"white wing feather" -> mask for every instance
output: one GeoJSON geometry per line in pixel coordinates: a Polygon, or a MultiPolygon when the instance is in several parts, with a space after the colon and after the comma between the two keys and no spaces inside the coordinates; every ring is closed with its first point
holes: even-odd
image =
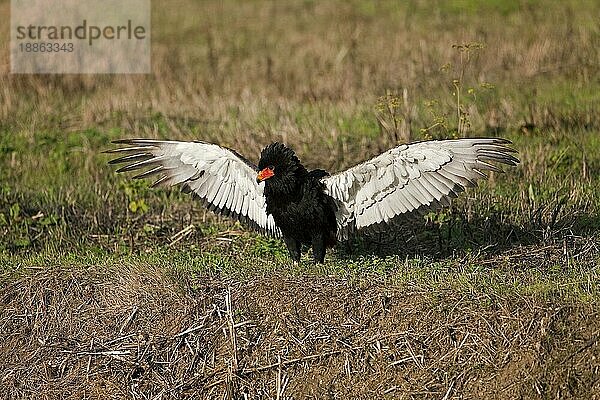
{"type": "Polygon", "coordinates": [[[232,150],[213,144],[202,142],[163,141],[144,139],[126,139],[113,142],[130,146],[108,151],[108,153],[124,153],[128,155],[113,160],[109,163],[128,163],[116,172],[123,172],[151,168],[133,178],[143,178],[153,175],[160,175],[159,179],[152,185],[174,186],[180,183],[183,191],[194,193],[214,212],[231,217],[247,224],[259,231],[277,237],[282,236],[272,217],[267,215],[263,186],[256,183],[257,167],[232,150]]]}
{"type": "Polygon", "coordinates": [[[336,215],[338,227],[338,239],[345,240],[352,231],[390,222],[396,217],[402,214],[436,208],[450,203],[450,199],[469,187],[475,186],[477,180],[488,177],[483,171],[501,171],[488,161],[509,165],[515,165],[520,161],[511,154],[515,151],[506,145],[511,142],[503,139],[487,138],[419,142],[396,147],[370,160],[337,174],[321,179],[326,187],[326,193],[336,201],[338,208],[336,215]]]}

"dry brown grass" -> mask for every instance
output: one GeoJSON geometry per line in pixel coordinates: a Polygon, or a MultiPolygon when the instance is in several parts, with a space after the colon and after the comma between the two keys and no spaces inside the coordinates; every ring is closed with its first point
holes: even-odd
{"type": "Polygon", "coordinates": [[[182,287],[176,287],[162,268],[146,265],[125,265],[100,272],[98,267],[41,270],[16,281],[0,292],[3,306],[0,315],[3,337],[0,354],[2,398],[71,399],[90,398],[176,399],[181,398],[379,398],[517,398],[576,398],[597,399],[600,393],[599,367],[600,316],[596,305],[520,298],[480,292],[470,293],[396,285],[376,279],[353,283],[345,279],[305,275],[297,278],[273,275],[242,282],[202,275],[182,287]]]}
{"type": "MultiPolygon", "coordinates": [[[[428,7],[416,1],[401,6],[388,1],[377,5],[340,2],[294,2],[242,4],[233,1],[196,3],[186,0],[153,5],[153,74],[145,76],[22,76],[0,75],[0,118],[7,124],[13,123],[32,139],[36,129],[61,129],[65,134],[94,126],[104,130],[118,127],[129,136],[166,136],[164,128],[143,121],[159,114],[165,119],[169,136],[182,139],[201,138],[223,142],[237,148],[247,148],[254,157],[264,143],[281,138],[298,149],[308,149],[316,140],[323,144],[322,149],[303,154],[309,163],[322,163],[334,167],[346,166],[339,149],[340,136],[348,136],[347,128],[336,126],[337,119],[360,115],[375,121],[372,108],[378,97],[390,92],[407,95],[402,117],[409,121],[413,138],[419,138],[418,129],[431,125],[431,117],[423,103],[427,100],[438,100],[437,114],[452,116],[454,105],[451,82],[459,73],[459,54],[451,45],[483,41],[486,49],[474,55],[464,80],[467,88],[491,81],[498,89],[481,95],[468,109],[474,132],[524,127],[551,128],[577,127],[598,128],[597,96],[575,107],[562,107],[562,97],[582,93],[587,97],[586,87],[597,88],[599,71],[598,32],[592,16],[598,13],[597,5],[572,3],[539,5],[513,4],[511,13],[506,18],[490,7],[488,17],[452,12],[452,7],[428,7]],[[321,110],[303,121],[307,108],[321,110]],[[552,15],[552,23],[544,16],[545,11],[552,15]]],[[[347,152],[365,157],[393,144],[393,137],[374,144],[368,138],[364,142],[345,144],[347,152]]],[[[5,40],[2,47],[5,53],[8,45],[5,40]]]]}

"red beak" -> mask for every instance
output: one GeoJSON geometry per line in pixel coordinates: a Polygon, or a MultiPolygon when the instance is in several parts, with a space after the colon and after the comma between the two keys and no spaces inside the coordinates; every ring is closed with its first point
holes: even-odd
{"type": "Polygon", "coordinates": [[[258,173],[257,178],[256,178],[258,183],[259,183],[274,176],[274,171],[270,168],[265,168],[258,173]]]}

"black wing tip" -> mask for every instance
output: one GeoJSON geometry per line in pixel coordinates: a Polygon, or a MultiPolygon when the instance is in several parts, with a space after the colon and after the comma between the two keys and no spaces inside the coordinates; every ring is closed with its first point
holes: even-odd
{"type": "Polygon", "coordinates": [[[503,164],[507,166],[516,166],[520,164],[520,160],[515,157],[509,155],[505,155],[507,156],[500,158],[488,159],[489,161],[503,164]]]}
{"type": "Polygon", "coordinates": [[[116,144],[140,144],[146,142],[155,142],[156,140],[144,138],[124,138],[120,139],[116,139],[111,141],[111,143],[116,144]]]}
{"type": "Polygon", "coordinates": [[[112,144],[123,145],[128,145],[133,147],[120,147],[112,149],[105,150],[100,153],[104,154],[110,154],[121,153],[131,151],[138,151],[142,148],[148,148],[154,146],[158,141],[150,139],[145,139],[137,138],[131,139],[116,139],[111,141],[112,144]]]}
{"type": "Polygon", "coordinates": [[[113,154],[123,152],[124,148],[118,148],[114,149],[110,149],[102,151],[101,150],[101,154],[113,154]]]}
{"type": "Polygon", "coordinates": [[[134,153],[136,154],[127,155],[113,159],[107,162],[111,165],[128,162],[131,162],[146,161],[151,159],[155,157],[152,154],[148,153],[134,153]]]}
{"type": "MultiPolygon", "coordinates": [[[[515,148],[508,146],[514,143],[508,139],[502,138],[479,138],[483,140],[490,141],[492,144],[498,146],[496,151],[502,154],[502,157],[494,157],[491,161],[496,161],[511,166],[517,166],[521,161],[510,153],[518,154],[519,152],[515,148]]],[[[490,143],[480,143],[483,144],[490,144],[490,143]]]]}
{"type": "Polygon", "coordinates": [[[512,166],[518,166],[516,165],[520,164],[520,160],[515,157],[511,157],[511,158],[507,164],[507,165],[512,166]]]}
{"type": "Polygon", "coordinates": [[[471,140],[478,140],[493,141],[502,144],[510,144],[514,143],[510,140],[502,137],[493,137],[495,136],[489,137],[480,136],[478,137],[471,137],[459,138],[455,140],[464,140],[462,139],[471,140]]]}
{"type": "MultiPolygon", "coordinates": [[[[505,138],[497,137],[477,137],[473,138],[463,138],[466,140],[474,140],[476,141],[481,140],[481,142],[475,142],[474,145],[488,145],[490,144],[499,146],[508,151],[512,152],[516,152],[518,151],[511,147],[508,147],[514,143],[510,140],[505,138]]],[[[456,139],[459,140],[464,140],[462,139],[456,139]]]]}
{"type": "Polygon", "coordinates": [[[132,170],[129,165],[128,165],[121,167],[114,172],[119,173],[127,172],[132,170]]]}
{"type": "Polygon", "coordinates": [[[501,144],[507,144],[509,145],[514,143],[510,140],[505,138],[495,137],[494,138],[490,138],[492,139],[498,143],[501,144]]]}
{"type": "Polygon", "coordinates": [[[503,156],[501,160],[497,160],[507,165],[512,166],[517,166],[520,162],[520,160],[511,154],[505,153],[503,156]]]}

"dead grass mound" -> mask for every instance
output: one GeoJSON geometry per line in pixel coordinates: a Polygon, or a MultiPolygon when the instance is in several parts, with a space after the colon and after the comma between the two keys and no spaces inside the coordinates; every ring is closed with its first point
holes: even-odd
{"type": "Polygon", "coordinates": [[[107,271],[96,267],[85,270],[50,269],[26,276],[2,289],[0,293],[0,363],[1,397],[8,399],[117,398],[153,399],[206,398],[449,398],[600,398],[600,314],[593,305],[548,303],[532,298],[503,298],[485,294],[460,295],[450,291],[427,292],[387,286],[380,282],[354,283],[338,278],[304,276],[295,278],[275,276],[261,277],[248,282],[202,277],[179,285],[159,267],[130,265],[107,271]]]}

